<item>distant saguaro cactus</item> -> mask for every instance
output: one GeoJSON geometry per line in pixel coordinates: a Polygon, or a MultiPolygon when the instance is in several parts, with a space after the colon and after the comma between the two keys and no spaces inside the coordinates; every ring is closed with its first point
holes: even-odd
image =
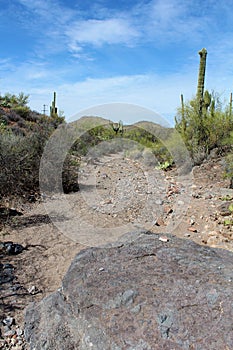
{"type": "Polygon", "coordinates": [[[202,117],[203,98],[204,92],[205,75],[206,65],[207,50],[204,47],[203,49],[199,51],[200,59],[199,71],[198,80],[197,92],[198,108],[200,117],[202,117]]]}
{"type": "Polygon", "coordinates": [[[185,117],[185,113],[184,98],[182,93],[180,97],[181,99],[181,119],[182,117],[181,122],[181,126],[184,133],[186,130],[186,125],[187,127],[185,117]]]}
{"type": "Polygon", "coordinates": [[[50,107],[50,116],[53,117],[57,116],[57,112],[56,101],[56,92],[54,92],[54,98],[52,102],[52,105],[50,107]]]}
{"type": "Polygon", "coordinates": [[[112,123],[112,122],[110,123],[112,127],[112,128],[117,136],[118,132],[122,135],[124,130],[123,126],[123,122],[121,120],[117,123],[112,123]]]}
{"type": "Polygon", "coordinates": [[[229,115],[231,118],[232,114],[232,93],[231,91],[230,98],[229,111],[229,115]]]}
{"type": "Polygon", "coordinates": [[[184,100],[183,95],[182,93],[180,97],[181,99],[181,110],[182,118],[184,118],[184,100]]]}

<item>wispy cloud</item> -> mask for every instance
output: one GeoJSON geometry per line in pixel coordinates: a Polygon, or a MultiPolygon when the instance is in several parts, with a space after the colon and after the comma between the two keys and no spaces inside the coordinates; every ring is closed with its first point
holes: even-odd
{"type": "Polygon", "coordinates": [[[53,23],[54,27],[57,25],[65,24],[68,21],[72,19],[74,12],[75,11],[69,8],[70,7],[63,6],[56,0],[18,0],[18,2],[22,5],[29,11],[30,11],[36,15],[38,20],[43,20],[45,24],[49,24],[53,23]]]}
{"type": "Polygon", "coordinates": [[[33,27],[37,26],[44,35],[51,42],[47,45],[43,42],[48,52],[64,51],[68,49],[73,52],[81,52],[85,55],[90,46],[99,48],[105,45],[114,45],[119,44],[132,47],[143,45],[149,41],[156,45],[166,44],[167,41],[194,39],[195,35],[198,36],[201,29],[203,29],[203,23],[201,17],[197,17],[193,16],[190,10],[191,5],[181,0],[152,0],[148,2],[136,2],[128,11],[108,9],[104,5],[93,3],[94,12],[91,6],[86,11],[78,7],[72,8],[61,4],[56,0],[17,0],[22,5],[37,18],[37,25],[33,19],[33,27]]]}
{"type": "Polygon", "coordinates": [[[152,0],[146,4],[142,3],[135,7],[134,13],[137,13],[138,25],[140,26],[145,38],[149,41],[154,41],[155,45],[164,45],[180,41],[186,42],[191,39],[192,41],[200,38],[200,32],[203,27],[202,15],[198,16],[193,15],[191,9],[193,5],[194,1],[187,2],[182,0],[152,0]]]}
{"type": "Polygon", "coordinates": [[[79,50],[81,45],[86,44],[84,45],[90,44],[99,47],[105,44],[123,44],[131,46],[132,41],[139,37],[138,31],[132,26],[130,22],[124,19],[118,18],[109,18],[111,19],[99,20],[91,19],[84,21],[79,21],[73,24],[71,28],[66,31],[66,34],[69,39],[71,49],[79,50]]]}

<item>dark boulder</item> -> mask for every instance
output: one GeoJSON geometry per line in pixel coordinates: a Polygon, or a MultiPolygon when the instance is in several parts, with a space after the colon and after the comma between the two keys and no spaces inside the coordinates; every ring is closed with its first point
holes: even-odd
{"type": "Polygon", "coordinates": [[[32,350],[67,350],[76,349],[85,350],[90,349],[97,350],[170,350],[175,349],[216,350],[233,349],[233,254],[228,251],[201,246],[191,241],[167,235],[167,241],[154,234],[148,233],[130,233],[112,245],[99,248],[89,248],[80,252],[73,261],[63,281],[60,289],[38,303],[30,305],[25,314],[25,334],[32,350]]]}
{"type": "Polygon", "coordinates": [[[8,255],[16,255],[22,253],[22,252],[25,248],[20,244],[14,243],[10,241],[6,242],[0,242],[0,254],[2,253],[8,255]]]}

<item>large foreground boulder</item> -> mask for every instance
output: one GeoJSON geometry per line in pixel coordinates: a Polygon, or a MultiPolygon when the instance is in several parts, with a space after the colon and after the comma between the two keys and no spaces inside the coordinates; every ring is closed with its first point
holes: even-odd
{"type": "Polygon", "coordinates": [[[233,349],[233,254],[227,251],[200,246],[192,242],[168,235],[168,240],[147,232],[128,234],[115,244],[99,248],[88,248],[77,255],[64,278],[60,289],[37,304],[30,305],[26,312],[26,337],[32,350],[85,350],[90,349],[97,350],[177,350],[181,349],[210,350],[220,350],[233,349]]]}

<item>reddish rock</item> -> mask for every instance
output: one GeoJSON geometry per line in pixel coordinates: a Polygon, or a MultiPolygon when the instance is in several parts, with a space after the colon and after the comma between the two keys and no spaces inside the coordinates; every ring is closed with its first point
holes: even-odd
{"type": "Polygon", "coordinates": [[[195,233],[199,232],[197,230],[197,228],[196,228],[192,226],[188,228],[189,231],[195,233]]]}

